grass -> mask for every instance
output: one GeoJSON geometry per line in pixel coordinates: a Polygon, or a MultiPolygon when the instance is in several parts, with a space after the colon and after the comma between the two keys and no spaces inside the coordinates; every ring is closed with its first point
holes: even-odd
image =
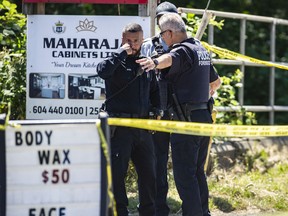
{"type": "Polygon", "coordinates": [[[213,174],[212,178],[209,178],[209,186],[211,199],[210,200],[210,209],[212,210],[218,209],[224,212],[230,212],[236,210],[241,210],[251,208],[251,207],[259,209],[262,211],[269,211],[273,210],[278,211],[288,211],[288,189],[287,185],[288,173],[288,163],[280,163],[268,169],[266,173],[264,173],[257,171],[251,171],[247,173],[233,173],[233,171],[226,174],[219,178],[218,174],[213,174]]]}
{"type": "MultiPolygon", "coordinates": [[[[210,195],[209,206],[211,211],[221,211],[226,213],[235,211],[251,209],[258,209],[263,212],[268,211],[288,211],[288,188],[287,184],[288,178],[288,151],[275,152],[275,150],[264,148],[256,151],[246,153],[233,162],[233,166],[229,168],[220,168],[217,164],[217,160],[214,162],[213,169],[207,179],[209,187],[210,195]]],[[[170,160],[168,171],[169,186],[168,199],[168,203],[172,213],[175,214],[181,209],[181,201],[179,197],[174,183],[173,174],[170,160]]],[[[138,198],[137,192],[136,177],[135,172],[134,177],[130,178],[127,184],[129,203],[129,209],[136,214],[137,210],[138,198]]],[[[130,167],[129,173],[134,172],[132,167],[130,167]]]]}

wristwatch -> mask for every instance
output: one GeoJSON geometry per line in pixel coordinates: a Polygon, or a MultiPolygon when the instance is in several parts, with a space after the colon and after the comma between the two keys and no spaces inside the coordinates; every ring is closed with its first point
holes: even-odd
{"type": "Polygon", "coordinates": [[[153,62],[155,66],[154,67],[155,70],[156,68],[159,64],[159,63],[157,59],[153,59],[153,62]]]}

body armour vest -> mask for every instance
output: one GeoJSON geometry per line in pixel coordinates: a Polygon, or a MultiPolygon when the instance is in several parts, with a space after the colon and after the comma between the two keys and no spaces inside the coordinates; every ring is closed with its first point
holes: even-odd
{"type": "Polygon", "coordinates": [[[209,92],[210,74],[211,70],[214,70],[211,61],[210,56],[206,49],[199,43],[195,43],[194,39],[189,39],[184,42],[174,45],[170,53],[177,52],[179,55],[180,67],[172,69],[167,75],[166,78],[171,82],[173,90],[176,95],[178,99],[179,103],[196,103],[207,102],[209,98],[209,92]]]}

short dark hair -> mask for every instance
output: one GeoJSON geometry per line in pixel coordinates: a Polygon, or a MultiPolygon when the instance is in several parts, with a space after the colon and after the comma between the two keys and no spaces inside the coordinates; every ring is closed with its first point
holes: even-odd
{"type": "Polygon", "coordinates": [[[126,25],[123,30],[122,33],[131,32],[129,33],[143,32],[143,30],[141,26],[142,25],[140,25],[136,23],[130,23],[126,25]]]}

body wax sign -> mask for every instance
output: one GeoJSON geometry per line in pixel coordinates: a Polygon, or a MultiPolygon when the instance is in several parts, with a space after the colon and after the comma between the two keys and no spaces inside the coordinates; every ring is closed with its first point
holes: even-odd
{"type": "Polygon", "coordinates": [[[122,16],[82,16],[28,15],[27,30],[27,82],[26,119],[93,119],[97,117],[101,106],[105,98],[105,86],[104,82],[97,74],[96,68],[98,63],[109,56],[121,46],[122,31],[125,25],[132,22],[138,23],[142,26],[144,33],[144,37],[150,36],[150,17],[122,16]]]}
{"type": "Polygon", "coordinates": [[[6,216],[17,216],[21,215],[26,216],[77,216],[81,215],[100,216],[101,200],[101,193],[108,193],[104,188],[101,192],[101,148],[99,135],[97,130],[95,124],[80,124],[24,125],[19,128],[6,127],[6,201],[7,205],[6,210],[6,216]]]}

